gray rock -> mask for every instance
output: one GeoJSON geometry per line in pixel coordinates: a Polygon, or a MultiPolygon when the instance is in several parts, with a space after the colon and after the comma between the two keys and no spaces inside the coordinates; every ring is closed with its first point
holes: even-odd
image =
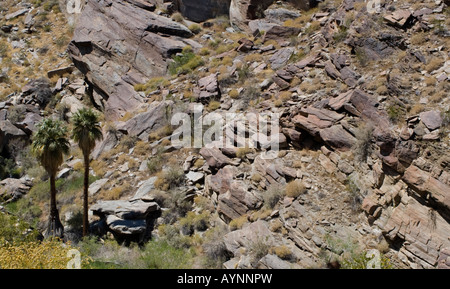
{"type": "Polygon", "coordinates": [[[3,120],[5,121],[0,121],[0,152],[5,152],[11,155],[15,156],[27,146],[30,142],[30,138],[25,132],[14,125],[8,120],[3,120]]]}
{"type": "Polygon", "coordinates": [[[96,181],[90,185],[88,191],[90,196],[92,196],[99,192],[102,187],[110,180],[106,178],[104,178],[96,181]]]}
{"type": "Polygon", "coordinates": [[[221,15],[228,15],[230,6],[231,0],[206,0],[202,1],[192,0],[181,0],[176,2],[179,10],[183,16],[190,20],[197,22],[203,22],[209,19],[215,18],[221,15]]]}
{"type": "Polygon", "coordinates": [[[94,91],[93,96],[97,105],[103,107],[108,120],[116,120],[122,116],[128,111],[136,109],[143,101],[139,93],[134,90],[134,84],[144,83],[153,77],[164,75],[167,71],[167,59],[183,49],[188,43],[193,45],[193,41],[184,41],[193,35],[191,31],[183,25],[133,4],[134,1],[122,1],[118,0],[104,1],[95,0],[87,2],[77,23],[68,52],[76,67],[85,75],[87,80],[92,86],[94,91]]]}
{"type": "Polygon", "coordinates": [[[130,201],[124,200],[118,200],[116,201],[101,201],[91,207],[93,214],[102,217],[106,216],[113,215],[122,219],[132,220],[141,219],[145,219],[149,213],[159,210],[159,205],[154,202],[146,202],[139,200],[130,201]]]}
{"type": "Polygon", "coordinates": [[[295,11],[283,8],[278,8],[274,9],[268,9],[264,11],[265,17],[266,19],[270,19],[271,21],[275,21],[281,24],[290,19],[295,19],[301,16],[301,14],[297,11],[295,11]]]}
{"type": "Polygon", "coordinates": [[[0,181],[0,198],[2,201],[9,202],[16,201],[29,192],[34,182],[26,178],[16,179],[12,178],[8,178],[0,181]]]}
{"type": "Polygon", "coordinates": [[[152,177],[147,180],[141,185],[140,186],[131,200],[132,201],[141,199],[146,197],[154,188],[154,183],[156,182],[157,178],[158,177],[152,177]]]}
{"type": "Polygon", "coordinates": [[[117,128],[122,131],[131,136],[135,136],[144,141],[148,141],[148,138],[151,132],[161,128],[168,124],[167,113],[167,108],[173,103],[169,101],[165,101],[158,104],[158,103],[145,112],[137,115],[122,125],[117,128]]]}
{"type": "Polygon", "coordinates": [[[202,78],[198,81],[199,89],[200,91],[198,96],[199,96],[200,103],[201,102],[205,104],[209,103],[211,99],[219,99],[221,95],[218,78],[218,74],[216,73],[202,78]]]}
{"type": "Polygon", "coordinates": [[[265,269],[290,269],[292,268],[292,264],[279,258],[277,255],[271,254],[267,254],[267,255],[260,259],[259,261],[258,268],[265,269]]]}
{"type": "Polygon", "coordinates": [[[356,141],[354,137],[340,125],[336,125],[329,128],[326,128],[320,131],[320,137],[329,145],[337,150],[346,151],[350,150],[356,141]]]}
{"type": "Polygon", "coordinates": [[[242,252],[251,250],[252,247],[260,242],[269,246],[273,246],[275,243],[274,237],[269,229],[268,223],[266,221],[258,220],[258,221],[251,223],[239,230],[233,231],[225,235],[223,239],[227,250],[231,252],[236,258],[242,255],[242,252]]]}
{"type": "Polygon", "coordinates": [[[199,182],[200,181],[204,178],[204,174],[203,173],[190,171],[187,175],[186,173],[186,178],[190,181],[194,183],[194,184],[199,182]]]}
{"type": "Polygon", "coordinates": [[[65,168],[61,170],[60,170],[57,175],[57,179],[61,178],[65,178],[69,175],[72,170],[72,168],[65,168]]]}
{"type": "Polygon", "coordinates": [[[274,53],[272,57],[268,60],[271,64],[271,68],[275,70],[280,68],[285,65],[286,65],[289,60],[294,52],[294,48],[290,47],[286,47],[286,48],[279,49],[278,51],[274,53]]]}
{"type": "Polygon", "coordinates": [[[131,235],[142,234],[146,231],[147,225],[147,223],[145,219],[132,220],[125,220],[118,217],[114,215],[109,215],[106,219],[106,224],[108,225],[109,229],[118,234],[123,235],[131,235]]]}
{"type": "Polygon", "coordinates": [[[22,15],[26,14],[29,10],[28,8],[24,8],[22,9],[21,9],[17,11],[6,15],[5,18],[6,20],[10,20],[22,15]]]}
{"type": "Polygon", "coordinates": [[[238,165],[239,163],[231,159],[226,156],[218,149],[214,147],[210,148],[204,147],[200,150],[200,153],[210,167],[215,169],[219,169],[227,165],[238,165]]]}
{"type": "Polygon", "coordinates": [[[421,120],[429,130],[434,130],[438,128],[441,127],[443,120],[441,113],[437,110],[432,110],[434,111],[429,111],[420,113],[420,116],[419,114],[421,120]]]}

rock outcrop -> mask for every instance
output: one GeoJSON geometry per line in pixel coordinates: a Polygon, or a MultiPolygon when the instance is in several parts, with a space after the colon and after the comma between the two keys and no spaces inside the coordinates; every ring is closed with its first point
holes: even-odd
{"type": "Polygon", "coordinates": [[[174,0],[177,8],[183,16],[192,21],[197,22],[202,22],[207,20],[213,18],[223,15],[228,15],[230,7],[231,0],[208,0],[204,1],[188,0],[174,0]]]}
{"type": "Polygon", "coordinates": [[[69,46],[69,54],[75,65],[85,76],[91,88],[90,94],[96,105],[104,110],[107,118],[113,120],[123,116],[125,112],[135,109],[142,103],[142,97],[132,88],[136,84],[146,82],[149,78],[165,74],[167,70],[166,60],[181,50],[187,43],[186,39],[193,35],[191,31],[183,25],[161,16],[141,7],[133,1],[96,1],[88,1],[84,8],[74,32],[74,36],[69,46]]]}
{"type": "MultiPolygon", "coordinates": [[[[93,214],[100,217],[100,222],[103,223],[107,230],[111,232],[119,242],[131,242],[129,241],[142,242],[151,233],[153,221],[152,220],[156,218],[160,208],[158,204],[154,202],[148,202],[141,199],[133,199],[135,200],[103,201],[98,203],[91,207],[93,214]]],[[[102,227],[98,223],[95,227],[102,227]]]]}

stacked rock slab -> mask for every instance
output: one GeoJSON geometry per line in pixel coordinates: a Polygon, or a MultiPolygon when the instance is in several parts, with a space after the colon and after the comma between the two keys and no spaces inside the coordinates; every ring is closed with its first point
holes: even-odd
{"type": "Polygon", "coordinates": [[[140,199],[134,199],[132,200],[102,201],[91,207],[93,214],[101,218],[101,222],[105,224],[108,231],[112,232],[112,233],[119,242],[128,242],[135,241],[141,243],[151,230],[152,221],[160,209],[159,205],[155,202],[147,202],[140,199]]]}
{"type": "Polygon", "coordinates": [[[167,70],[166,60],[183,49],[187,44],[192,34],[188,28],[170,19],[156,14],[136,4],[136,1],[123,1],[115,0],[103,1],[88,1],[79,19],[74,32],[74,36],[69,46],[69,54],[75,65],[85,76],[91,88],[89,92],[98,107],[103,108],[107,117],[112,120],[120,118],[125,112],[133,110],[142,103],[142,98],[134,89],[135,84],[144,83],[153,77],[164,75],[167,70]]]}

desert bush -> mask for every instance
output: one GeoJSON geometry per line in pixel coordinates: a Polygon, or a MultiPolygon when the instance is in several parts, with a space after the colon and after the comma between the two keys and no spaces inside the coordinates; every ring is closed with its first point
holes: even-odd
{"type": "Polygon", "coordinates": [[[294,198],[296,198],[301,195],[306,193],[307,191],[306,187],[298,180],[293,180],[295,181],[289,182],[286,186],[286,196],[294,198]]]}
{"type": "Polygon", "coordinates": [[[353,147],[353,150],[355,154],[356,158],[359,162],[364,162],[368,159],[367,158],[371,152],[371,145],[373,133],[373,125],[370,123],[361,123],[356,130],[355,137],[356,137],[356,141],[353,147]]]}
{"type": "Polygon", "coordinates": [[[352,211],[353,212],[358,212],[361,208],[361,206],[362,202],[360,189],[357,184],[352,177],[348,177],[346,181],[346,187],[348,194],[347,201],[349,204],[352,211]]]}
{"type": "Polygon", "coordinates": [[[444,61],[438,57],[433,57],[428,63],[425,68],[428,72],[431,72],[440,68],[444,63],[444,61]]]}
{"type": "MultiPolygon", "coordinates": [[[[364,251],[357,253],[355,253],[347,257],[343,257],[341,260],[342,269],[378,269],[370,266],[375,266],[377,263],[372,262],[373,258],[368,251],[364,251]]],[[[380,253],[380,265],[379,269],[392,269],[393,266],[390,260],[385,255],[380,253]]]]}
{"type": "Polygon", "coordinates": [[[270,249],[270,253],[272,253],[276,255],[281,259],[285,260],[289,260],[293,259],[293,254],[291,250],[291,249],[284,245],[280,245],[282,246],[278,246],[271,248],[270,249]]]}
{"type": "Polygon", "coordinates": [[[248,217],[247,215],[243,215],[239,217],[230,221],[229,226],[231,231],[237,230],[242,228],[244,224],[246,224],[248,221],[248,217]]]}
{"type": "Polygon", "coordinates": [[[268,208],[273,209],[285,194],[285,190],[284,186],[277,184],[273,184],[275,185],[271,185],[263,194],[264,206],[268,208]]]}
{"type": "Polygon", "coordinates": [[[218,101],[211,101],[208,105],[207,110],[210,112],[214,111],[220,108],[221,103],[218,101]]]}
{"type": "Polygon", "coordinates": [[[228,229],[226,225],[218,225],[213,228],[205,232],[202,248],[205,256],[203,264],[204,263],[205,268],[218,269],[222,268],[224,262],[229,259],[230,255],[231,255],[226,248],[223,238],[228,232],[228,229]]]}
{"type": "Polygon", "coordinates": [[[195,24],[191,24],[188,28],[191,32],[195,34],[199,34],[202,30],[201,26],[197,24],[193,23],[195,24]]]}
{"type": "Polygon", "coordinates": [[[247,154],[249,154],[255,151],[251,148],[247,147],[242,147],[244,148],[239,148],[236,153],[236,157],[242,159],[246,158],[247,154]]]}
{"type": "Polygon", "coordinates": [[[270,245],[261,237],[259,238],[251,244],[249,249],[252,259],[256,261],[261,259],[263,257],[269,253],[270,249],[270,245]]]}
{"type": "Polygon", "coordinates": [[[173,75],[186,74],[191,72],[200,66],[204,65],[204,62],[201,56],[195,54],[191,47],[189,45],[183,49],[182,53],[173,57],[173,62],[170,63],[168,69],[170,74],[173,75]]]}
{"type": "Polygon", "coordinates": [[[185,177],[183,170],[180,166],[173,166],[168,169],[157,174],[158,179],[155,182],[155,187],[158,189],[165,191],[176,188],[183,184],[185,177]]]}
{"type": "Polygon", "coordinates": [[[306,26],[305,32],[306,34],[311,35],[315,32],[319,30],[320,28],[320,22],[318,21],[314,21],[309,23],[311,24],[307,27],[306,26]]]}
{"type": "Polygon", "coordinates": [[[229,95],[232,99],[236,99],[239,98],[239,94],[238,90],[234,89],[232,90],[228,93],[229,95]]]}
{"type": "Polygon", "coordinates": [[[184,19],[181,13],[177,12],[178,13],[174,13],[171,18],[175,21],[180,23],[183,22],[184,19]]]}
{"type": "MultiPolygon", "coordinates": [[[[0,244],[3,242],[13,243],[35,241],[39,235],[38,231],[34,230],[30,230],[30,225],[23,220],[11,215],[0,212],[0,244]]],[[[0,261],[0,268],[2,263],[0,261]]]]}

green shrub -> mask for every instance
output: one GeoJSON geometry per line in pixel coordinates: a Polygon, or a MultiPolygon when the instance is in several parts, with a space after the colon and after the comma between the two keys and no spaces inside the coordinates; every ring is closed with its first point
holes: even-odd
{"type": "Polygon", "coordinates": [[[23,220],[19,220],[17,217],[0,212],[0,244],[3,239],[3,242],[16,243],[34,241],[37,237],[39,233],[35,230],[28,231],[30,227],[28,223],[24,222],[23,220]]]}
{"type": "Polygon", "coordinates": [[[188,46],[184,48],[182,53],[173,57],[173,62],[169,64],[168,70],[171,75],[187,74],[191,72],[200,66],[204,65],[204,62],[201,56],[195,54],[191,47],[188,46]]]}
{"type": "Polygon", "coordinates": [[[196,34],[200,33],[202,29],[200,25],[193,23],[195,24],[193,24],[188,27],[189,29],[189,31],[190,29],[192,33],[196,34]]]}
{"type": "Polygon", "coordinates": [[[392,105],[387,108],[387,112],[390,119],[393,123],[397,123],[402,117],[404,115],[404,111],[403,110],[399,105],[395,104],[393,105],[392,105]]]}
{"type": "Polygon", "coordinates": [[[165,241],[151,241],[145,245],[141,260],[144,262],[144,267],[148,269],[188,269],[192,267],[193,253],[189,250],[182,249],[176,248],[170,245],[165,241]]]}

